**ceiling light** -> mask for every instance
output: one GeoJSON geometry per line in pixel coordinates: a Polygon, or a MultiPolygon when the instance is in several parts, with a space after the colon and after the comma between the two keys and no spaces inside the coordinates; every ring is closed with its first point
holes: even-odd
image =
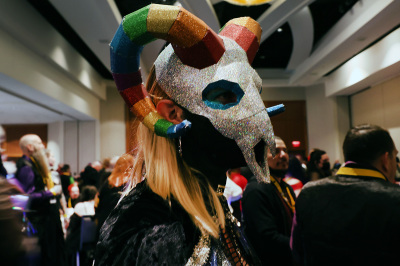
{"type": "Polygon", "coordinates": [[[282,32],[284,30],[282,28],[278,28],[277,31],[278,32],[282,32]]]}
{"type": "Polygon", "coordinates": [[[228,2],[232,4],[239,5],[251,6],[255,5],[259,5],[267,3],[273,1],[271,0],[226,0],[224,1],[228,2]]]}

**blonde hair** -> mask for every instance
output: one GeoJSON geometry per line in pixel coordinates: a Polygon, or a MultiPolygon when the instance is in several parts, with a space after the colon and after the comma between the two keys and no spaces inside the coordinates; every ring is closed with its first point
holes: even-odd
{"type": "MultiPolygon", "coordinates": [[[[204,233],[207,233],[218,239],[219,233],[219,227],[225,228],[225,215],[217,195],[208,182],[197,170],[190,168],[176,151],[176,146],[173,140],[158,136],[141,123],[140,123],[137,130],[137,137],[139,146],[137,155],[135,159],[131,181],[125,193],[127,193],[134,188],[137,183],[141,182],[144,175],[147,180],[147,184],[152,191],[166,200],[173,198],[180,204],[189,215],[194,224],[204,233]],[[206,205],[211,206],[211,211],[207,209],[206,205]],[[216,218],[212,218],[215,214],[216,218]]],[[[155,80],[154,66],[151,71],[147,84],[148,91],[152,94],[155,105],[160,98],[169,98],[162,90],[155,80]]]]}

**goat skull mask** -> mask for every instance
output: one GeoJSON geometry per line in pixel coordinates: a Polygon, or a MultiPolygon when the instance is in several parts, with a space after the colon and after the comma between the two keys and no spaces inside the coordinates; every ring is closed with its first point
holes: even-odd
{"type": "Polygon", "coordinates": [[[171,99],[192,113],[208,118],[212,124],[222,135],[235,141],[241,150],[248,165],[259,181],[267,182],[269,178],[269,171],[266,162],[267,148],[274,154],[275,146],[272,126],[266,109],[259,93],[261,86],[261,80],[256,71],[249,65],[258,49],[261,30],[257,22],[249,18],[241,18],[229,21],[218,35],[214,32],[203,22],[182,8],[152,4],[125,17],[111,44],[112,72],[118,88],[121,94],[131,109],[145,125],[154,130],[156,134],[168,137],[176,137],[184,133],[190,123],[185,121],[178,125],[169,124],[157,114],[141,82],[138,59],[134,67],[122,60],[133,59],[134,51],[130,50],[125,47],[128,41],[124,34],[129,38],[129,46],[139,54],[141,50],[141,42],[148,43],[151,36],[165,39],[171,42],[158,57],[155,63],[156,77],[157,81],[171,99]],[[265,142],[264,161],[260,166],[256,160],[254,148],[261,141],[265,142]],[[130,33],[129,26],[138,32],[137,20],[140,16],[146,19],[146,29],[144,34],[130,33]],[[129,23],[128,20],[133,18],[135,23],[129,23]]]}

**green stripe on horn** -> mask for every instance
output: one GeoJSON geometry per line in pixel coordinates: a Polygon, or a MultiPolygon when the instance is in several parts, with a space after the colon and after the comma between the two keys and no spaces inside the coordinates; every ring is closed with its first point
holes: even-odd
{"type": "Polygon", "coordinates": [[[157,39],[153,35],[147,31],[147,18],[151,4],[145,7],[125,16],[123,22],[122,21],[124,31],[132,42],[139,45],[143,46],[157,39]]]}

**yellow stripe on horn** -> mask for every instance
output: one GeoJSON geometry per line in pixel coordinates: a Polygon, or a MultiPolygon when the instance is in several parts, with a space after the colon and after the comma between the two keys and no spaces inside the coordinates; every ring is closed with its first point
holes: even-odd
{"type": "Polygon", "coordinates": [[[170,30],[178,15],[180,10],[180,8],[176,6],[168,6],[156,4],[152,4],[149,11],[147,18],[147,30],[154,36],[158,38],[164,39],[167,35],[169,30],[170,30]]]}
{"type": "Polygon", "coordinates": [[[154,132],[154,126],[156,122],[160,119],[165,119],[155,111],[154,112],[150,112],[147,116],[145,116],[143,120],[143,124],[154,132]]]}

